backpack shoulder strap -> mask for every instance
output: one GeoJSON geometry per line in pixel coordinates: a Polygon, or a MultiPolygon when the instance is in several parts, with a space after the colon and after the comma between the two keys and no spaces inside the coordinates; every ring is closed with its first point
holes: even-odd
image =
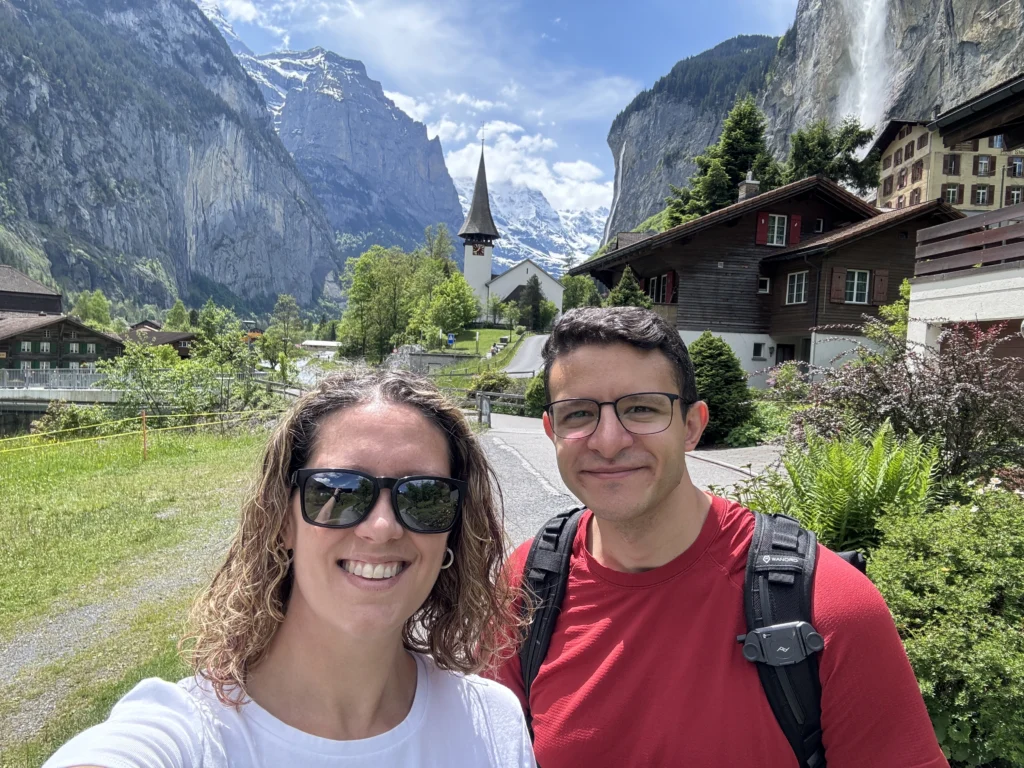
{"type": "Polygon", "coordinates": [[[821,691],[816,654],[825,647],[823,640],[811,624],[811,602],[817,543],[814,533],[805,529],[793,518],[781,515],[769,516],[755,512],[755,529],[748,556],[744,595],[747,634],[739,637],[745,659],[755,663],[768,701],[802,768],[824,768],[826,764],[821,731],[821,691]]]}
{"type": "Polygon", "coordinates": [[[534,540],[524,567],[523,586],[529,598],[529,605],[524,605],[524,612],[533,610],[526,639],[519,652],[526,701],[528,703],[532,684],[546,655],[567,585],[573,543],[584,508],[580,507],[560,513],[549,520],[540,530],[534,540]]]}

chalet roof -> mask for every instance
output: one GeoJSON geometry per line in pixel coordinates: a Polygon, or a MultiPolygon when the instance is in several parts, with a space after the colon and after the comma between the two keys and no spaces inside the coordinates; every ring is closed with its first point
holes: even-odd
{"type": "Polygon", "coordinates": [[[60,292],[48,287],[7,265],[0,265],[0,291],[16,293],[40,294],[54,296],[61,296],[60,292]]]}
{"type": "Polygon", "coordinates": [[[67,315],[49,314],[44,315],[21,312],[0,312],[0,340],[16,336],[62,322],[67,323],[95,335],[119,344],[123,344],[122,340],[115,335],[98,331],[67,315]]]}
{"type": "Polygon", "coordinates": [[[878,216],[880,211],[822,175],[809,177],[741,201],[637,242],[607,253],[599,258],[587,261],[568,271],[570,275],[586,274],[597,268],[608,268],[623,263],[651,248],[687,238],[698,232],[715,225],[720,224],[810,191],[816,191],[867,218],[878,216]]]}
{"type": "Polygon", "coordinates": [[[154,330],[162,330],[162,324],[156,321],[148,319],[145,319],[129,327],[132,330],[138,330],[144,328],[148,328],[154,330]]]}
{"type": "Polygon", "coordinates": [[[965,218],[965,214],[939,199],[896,210],[884,212],[877,216],[848,226],[808,238],[764,258],[761,262],[774,262],[837,248],[897,225],[926,215],[937,214],[944,216],[949,220],[965,218]]]}
{"type": "Polygon", "coordinates": [[[465,220],[457,235],[461,237],[480,236],[491,239],[499,239],[500,235],[494,223],[490,208],[483,149],[482,148],[479,167],[474,189],[473,198],[465,220]]]}
{"type": "Polygon", "coordinates": [[[161,331],[155,331],[145,328],[139,328],[130,330],[124,334],[124,339],[136,343],[157,346],[176,343],[180,341],[187,341],[194,340],[197,335],[193,332],[161,331]]]}
{"type": "Polygon", "coordinates": [[[484,285],[489,285],[499,278],[503,276],[517,267],[524,263],[528,263],[534,266],[539,271],[554,281],[558,282],[557,278],[554,277],[534,261],[529,258],[520,261],[510,267],[507,271],[497,275],[492,275],[492,279],[484,285]]]}
{"type": "Polygon", "coordinates": [[[1024,91],[1024,74],[1018,74],[977,95],[970,99],[960,103],[940,114],[928,125],[929,130],[941,130],[954,123],[1024,91]]]}
{"type": "Polygon", "coordinates": [[[881,153],[892,142],[903,127],[909,125],[914,126],[927,124],[927,120],[897,119],[892,119],[887,122],[872,144],[869,150],[869,154],[877,149],[881,153]]]}
{"type": "Polygon", "coordinates": [[[938,130],[945,146],[950,147],[961,141],[969,141],[1000,134],[1004,135],[1004,147],[1008,150],[1016,150],[1024,146],[1024,74],[1018,74],[936,116],[928,126],[929,130],[938,130]]]}

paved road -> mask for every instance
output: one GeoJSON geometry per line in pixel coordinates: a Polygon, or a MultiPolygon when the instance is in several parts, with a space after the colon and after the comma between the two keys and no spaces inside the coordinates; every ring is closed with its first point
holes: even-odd
{"type": "Polygon", "coordinates": [[[504,371],[514,378],[530,378],[543,368],[543,361],[541,355],[541,350],[549,335],[545,334],[526,337],[522,342],[513,359],[504,371]]]}
{"type": "MultiPolygon", "coordinates": [[[[498,476],[504,499],[505,525],[515,546],[536,534],[540,526],[555,513],[580,504],[562,482],[557,467],[554,448],[542,430],[541,420],[493,414],[492,427],[483,437],[486,450],[498,476]]],[[[778,449],[771,446],[723,451],[700,451],[690,454],[687,467],[695,483],[703,489],[711,485],[727,486],[745,477],[744,473],[731,467],[748,467],[757,473],[777,458],[778,449]]]]}

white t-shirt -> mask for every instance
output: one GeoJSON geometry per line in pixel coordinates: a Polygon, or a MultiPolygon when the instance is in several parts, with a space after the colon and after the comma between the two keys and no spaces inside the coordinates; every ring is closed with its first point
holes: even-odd
{"type": "Polygon", "coordinates": [[[536,768],[522,709],[515,695],[502,685],[476,676],[465,676],[438,669],[429,658],[413,653],[417,663],[417,685],[411,710],[403,721],[385,734],[359,740],[337,741],[311,735],[283,723],[251,700],[239,709],[221,704],[205,682],[188,677],[176,684],[155,678],[144,680],[114,706],[108,720],[78,735],[54,754],[43,768],[95,765],[105,768],[338,768],[424,768],[436,766],[447,768],[536,768]]]}

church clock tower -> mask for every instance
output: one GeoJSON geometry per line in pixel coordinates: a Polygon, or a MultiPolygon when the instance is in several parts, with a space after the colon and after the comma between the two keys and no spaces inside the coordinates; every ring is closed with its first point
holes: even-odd
{"type": "Polygon", "coordinates": [[[483,150],[483,147],[471,205],[465,220],[458,234],[464,241],[464,276],[480,302],[482,316],[486,314],[486,306],[488,298],[488,283],[491,279],[493,242],[500,237],[493,220],[490,209],[483,150]]]}

